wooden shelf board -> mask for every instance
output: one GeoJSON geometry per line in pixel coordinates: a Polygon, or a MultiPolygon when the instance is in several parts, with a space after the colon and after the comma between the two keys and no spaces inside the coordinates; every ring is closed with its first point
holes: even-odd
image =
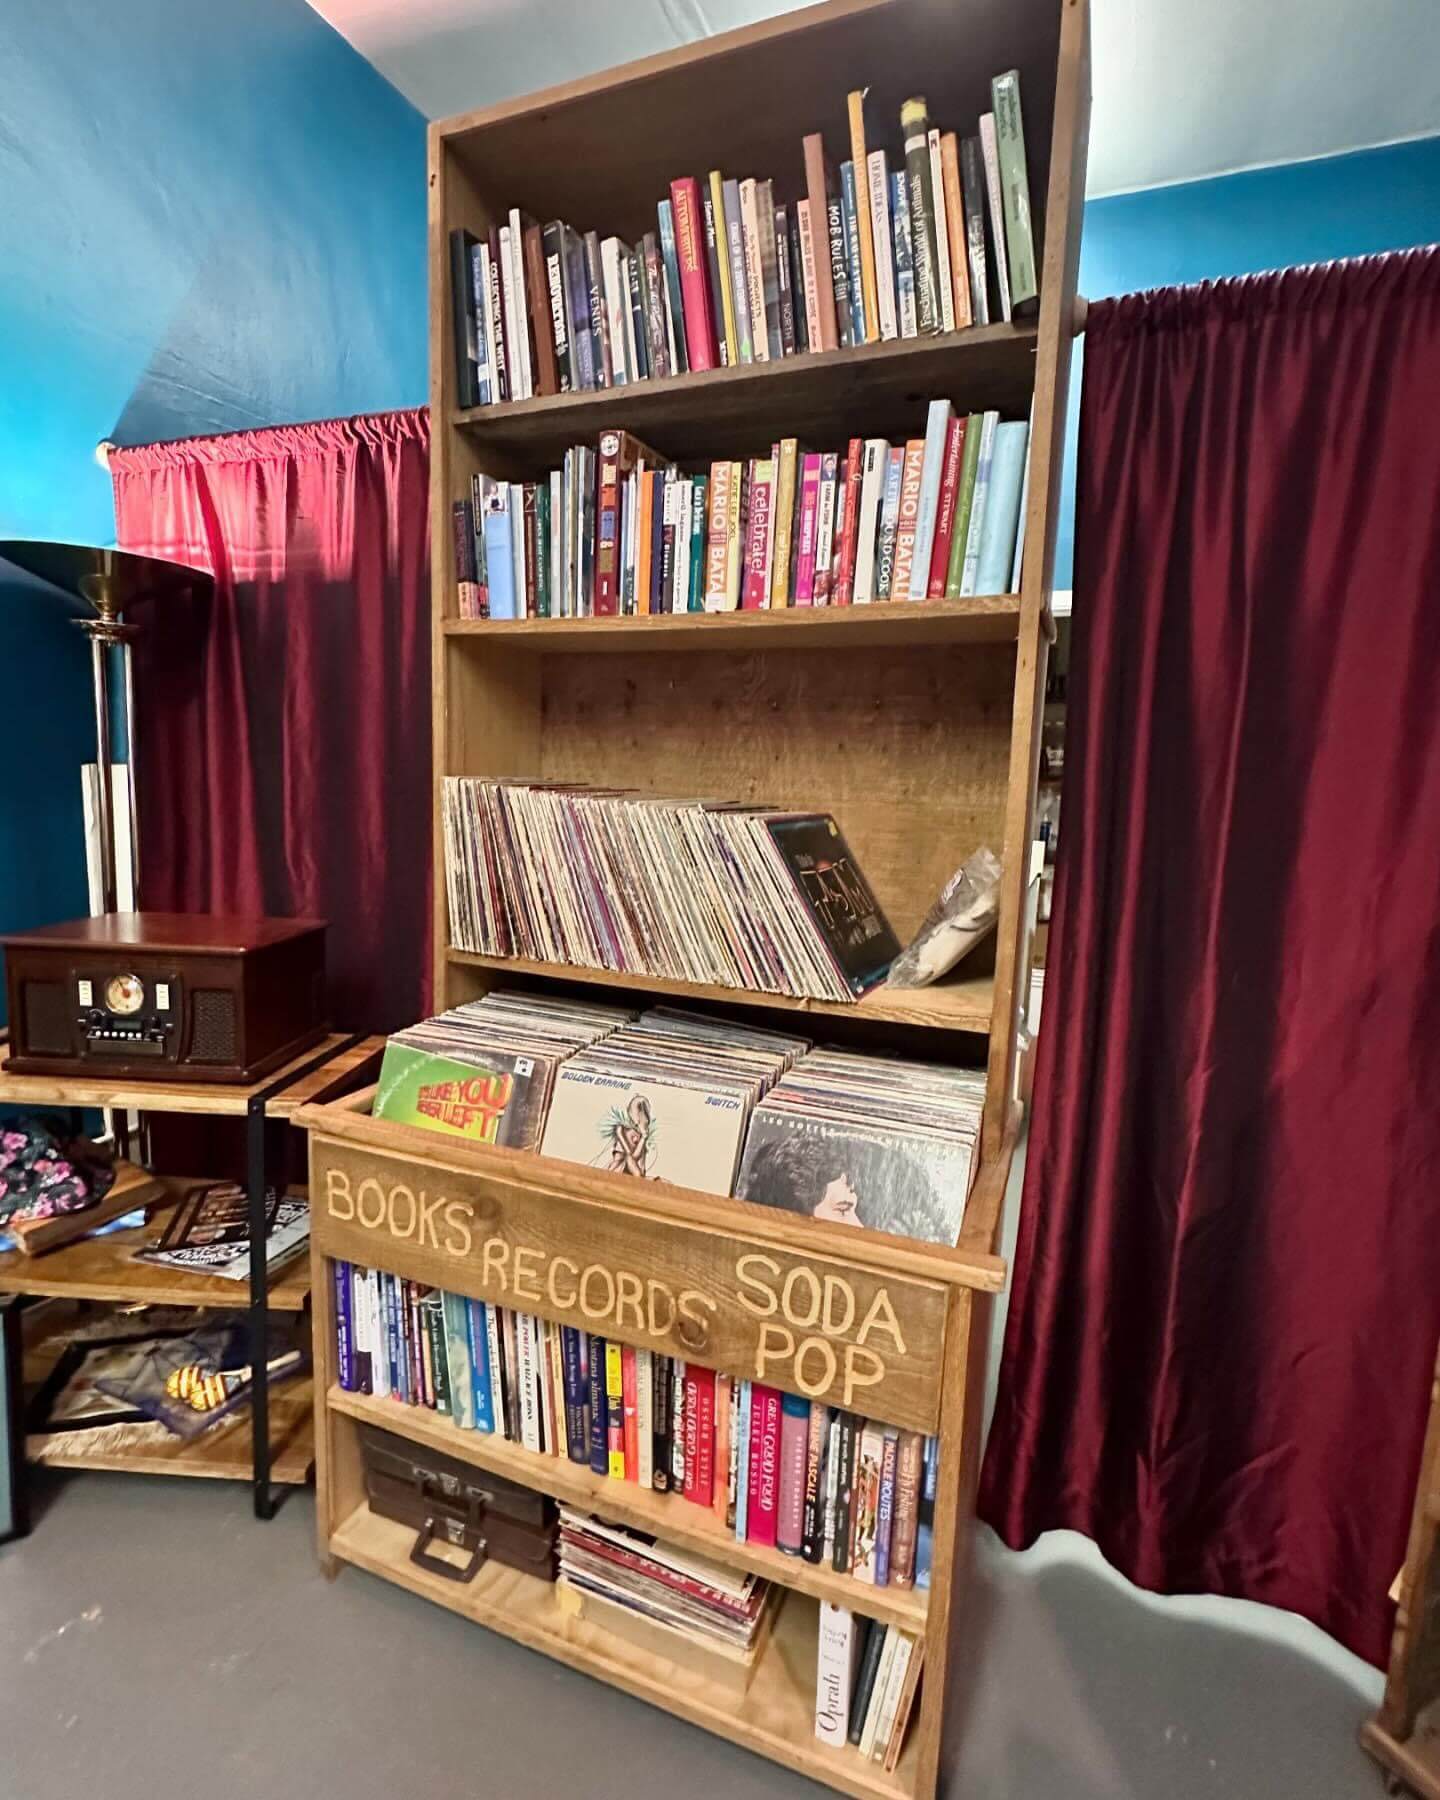
{"type": "Polygon", "coordinates": [[[0,1103],[31,1106],[106,1107],[155,1114],[184,1114],[206,1116],[244,1116],[252,1097],[323,1054],[332,1055],[350,1042],[348,1034],[333,1033],[260,1081],[243,1086],[220,1083],[169,1081],[144,1081],[61,1075],[19,1075],[7,1073],[8,1048],[0,1048],[0,1103]]]}
{"type": "Polygon", "coordinates": [[[596,653],[656,650],[805,650],[827,648],[1014,642],[1019,632],[1020,597],[1009,594],[950,600],[904,601],[819,609],[805,607],[715,614],[689,613],[608,618],[493,620],[447,619],[442,627],[447,638],[540,651],[596,653]]]}
{"type": "MultiPolygon", "coordinates": [[[[27,1442],[27,1458],[42,1467],[251,1481],[251,1414],[247,1407],[224,1426],[189,1443],[169,1436],[164,1442],[130,1448],[46,1454],[33,1436],[27,1442]]],[[[270,1394],[272,1461],[271,1480],[284,1485],[304,1485],[314,1464],[313,1383],[308,1376],[273,1387],[270,1394]]]]}
{"type": "Polygon", "coordinates": [[[928,988],[913,990],[874,989],[852,1005],[631,973],[484,955],[450,947],[447,952],[450,963],[579,984],[628,989],[700,1003],[760,1007],[813,1017],[855,1019],[936,1030],[985,1034],[990,1029],[994,977],[988,974],[963,980],[946,980],[928,988]]]}
{"type": "Polygon", "coordinates": [[[1440,1800],[1440,1735],[1436,1732],[1434,1723],[1423,1712],[1414,1733],[1404,1741],[1394,1737],[1375,1719],[1365,1721],[1359,1734],[1362,1747],[1421,1800],[1440,1800]]]}
{"type": "Polygon", "coordinates": [[[481,445],[512,455],[531,458],[595,439],[601,429],[617,425],[631,431],[662,452],[682,461],[736,453],[759,454],[776,435],[811,435],[845,417],[872,435],[879,432],[922,435],[925,402],[943,393],[968,411],[992,407],[1023,418],[1033,390],[1037,330],[1034,324],[999,323],[934,337],[896,340],[637,382],[614,388],[564,393],[451,412],[451,420],[481,445]]]}
{"type": "Polygon", "coordinates": [[[915,1731],[892,1775],[853,1749],[835,1750],[819,1743],[813,1736],[816,1607],[805,1596],[785,1595],[773,1633],[742,1699],[682,1663],[659,1659],[592,1622],[562,1613],[554,1585],[495,1562],[484,1565],[472,1581],[462,1585],[424,1571],[409,1561],[415,1533],[360,1507],[339,1525],[328,1541],[330,1554],[676,1715],[862,1800],[899,1800],[915,1793],[915,1731]]]}
{"type": "Polygon", "coordinates": [[[532,1452],[491,1433],[461,1429],[430,1410],[331,1387],[327,1397],[331,1409],[429,1446],[627,1526],[634,1527],[819,1599],[828,1599],[918,1634],[924,1630],[927,1608],[925,1590],[865,1586],[850,1577],[753,1544],[741,1544],[709,1512],[677,1496],[651,1492],[595,1474],[588,1466],[532,1452]]]}
{"type": "MultiPolygon", "coordinates": [[[[249,1282],[236,1282],[135,1260],[134,1252],[158,1242],[159,1226],[193,1181],[170,1180],[165,1183],[174,1198],[155,1209],[145,1226],[77,1242],[34,1257],[0,1254],[0,1293],[80,1300],[244,1309],[248,1306],[249,1282]]],[[[276,1275],[269,1288],[269,1306],[276,1311],[302,1311],[310,1290],[309,1257],[302,1252],[276,1275]]]]}

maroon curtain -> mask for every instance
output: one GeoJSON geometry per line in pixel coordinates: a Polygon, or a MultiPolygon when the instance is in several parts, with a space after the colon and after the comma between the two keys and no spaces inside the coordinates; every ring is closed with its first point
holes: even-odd
{"type": "Polygon", "coordinates": [[[112,455],[119,546],[205,566],[217,577],[212,601],[145,613],[136,648],[137,771],[142,903],[148,908],[321,916],[330,922],[327,946],[332,1018],[343,1028],[385,1030],[413,1020],[427,1008],[430,859],[430,670],[428,572],[428,418],[414,410],[118,451],[112,455]]]}
{"type": "Polygon", "coordinates": [[[1060,872],[1027,1177],[999,1401],[983,1474],[982,1511],[1014,1548],[1057,1526],[1088,1533],[1118,1569],[1147,1588],[1237,1595],[1302,1612],[1369,1660],[1384,1661],[1390,1615],[1385,1593],[1402,1559],[1440,1320],[1440,769],[1440,503],[1440,249],[1098,303],[1089,311],[1079,465],[1075,630],[1060,872]]]}

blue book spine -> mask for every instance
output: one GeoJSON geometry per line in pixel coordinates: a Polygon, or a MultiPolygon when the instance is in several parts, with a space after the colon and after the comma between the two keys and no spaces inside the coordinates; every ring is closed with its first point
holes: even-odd
{"type": "Polygon", "coordinates": [[[603,1339],[592,1333],[588,1335],[587,1377],[589,1412],[589,1449],[588,1460],[592,1471],[603,1476],[608,1474],[607,1410],[605,1384],[605,1348],[603,1339]]]}
{"type": "Polygon", "coordinates": [[[447,1291],[442,1293],[443,1338],[452,1414],[456,1427],[472,1430],[475,1426],[473,1355],[470,1343],[468,1304],[465,1297],[447,1291]]]}
{"type": "Polygon", "coordinates": [[[853,344],[865,343],[865,325],[855,170],[852,161],[847,160],[840,165],[841,193],[847,266],[849,270],[850,310],[853,344]]]}
{"type": "Polygon", "coordinates": [[[736,1541],[744,1543],[747,1539],[752,1391],[750,1381],[741,1381],[736,1426],[738,1435],[735,1533],[736,1541]]]}
{"type": "Polygon", "coordinates": [[[952,411],[951,403],[943,398],[929,402],[923,454],[921,486],[908,597],[912,600],[924,600],[927,596],[945,444],[952,411]]]}
{"type": "Polygon", "coordinates": [[[561,1343],[564,1385],[565,1434],[569,1461],[588,1464],[591,1452],[589,1437],[587,1408],[588,1398],[586,1379],[582,1356],[582,1338],[579,1329],[567,1326],[561,1328],[561,1343]]]}
{"type": "Polygon", "coordinates": [[[399,1326],[398,1295],[397,1279],[392,1275],[382,1272],[381,1278],[384,1290],[387,1352],[390,1370],[391,1395],[406,1403],[409,1399],[409,1384],[408,1357],[404,1355],[399,1326]]]}
{"type": "Polygon", "coordinates": [[[877,548],[877,563],[874,596],[875,600],[891,600],[894,563],[894,553],[903,470],[903,456],[892,453],[887,467],[881,506],[877,548]]]}
{"type": "Polygon", "coordinates": [[[688,350],[686,341],[682,291],[671,201],[663,198],[657,206],[659,244],[663,268],[666,308],[668,315],[673,373],[688,373],[688,350]]]}
{"type": "Polygon", "coordinates": [[[571,322],[572,376],[577,387],[587,391],[596,388],[594,345],[592,332],[589,287],[585,266],[583,242],[569,226],[562,226],[564,275],[571,322]]]}
{"type": "Polygon", "coordinates": [[[472,1380],[471,1390],[475,1428],[487,1432],[494,1432],[494,1424],[487,1324],[484,1303],[473,1299],[465,1300],[467,1346],[469,1351],[472,1380]]]}
{"type": "Polygon", "coordinates": [[[995,429],[988,490],[981,534],[975,593],[987,594],[1008,592],[1011,579],[1028,438],[1028,425],[1024,421],[999,423],[995,429]]]}
{"type": "Polygon", "coordinates": [[[489,296],[482,258],[482,246],[477,242],[471,249],[472,286],[476,317],[477,358],[478,362],[477,384],[480,404],[490,404],[493,398],[491,376],[488,358],[488,334],[486,324],[489,318],[489,296]]]}
{"type": "Polygon", "coordinates": [[[938,1482],[939,1445],[937,1436],[930,1436],[925,1440],[918,1514],[915,1573],[916,1588],[925,1589],[930,1588],[933,1553],[933,1515],[938,1482]]]}
{"type": "Polygon", "coordinates": [[[895,268],[897,327],[902,338],[917,336],[915,285],[908,194],[908,178],[905,169],[894,171],[891,178],[892,218],[892,243],[895,268]]]}
{"type": "Polygon", "coordinates": [[[516,606],[508,483],[494,482],[486,498],[484,533],[490,614],[491,619],[516,619],[516,606]]]}
{"type": "Polygon", "coordinates": [[[341,1259],[332,1263],[336,1329],[337,1373],[340,1387],[346,1391],[354,1391],[357,1385],[354,1356],[354,1334],[351,1292],[351,1266],[341,1259]]]}

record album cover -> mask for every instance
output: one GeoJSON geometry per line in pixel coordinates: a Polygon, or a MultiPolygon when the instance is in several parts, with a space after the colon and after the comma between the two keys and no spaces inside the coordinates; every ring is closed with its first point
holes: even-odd
{"type": "Polygon", "coordinates": [[[476,1055],[475,1061],[457,1060],[391,1039],[386,1048],[373,1112],[375,1117],[417,1125],[469,1141],[521,1149],[535,1149],[543,1121],[553,1060],[498,1050],[476,1055]]]}
{"type": "Polygon", "coordinates": [[[769,834],[783,858],[798,891],[845,981],[857,996],[882,981],[901,947],[832,816],[820,814],[770,818],[766,821],[769,834]]]}
{"type": "Polygon", "coordinates": [[[568,1066],[559,1071],[541,1148],[544,1154],[599,1169],[671,1182],[707,1193],[729,1195],[748,1109],[733,1093],[609,1074],[593,1069],[568,1066]]]}

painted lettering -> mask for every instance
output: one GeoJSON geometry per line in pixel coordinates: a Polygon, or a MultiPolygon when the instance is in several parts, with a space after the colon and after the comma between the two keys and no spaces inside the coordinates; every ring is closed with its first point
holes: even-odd
{"type": "Polygon", "coordinates": [[[890,1335],[898,1354],[905,1355],[906,1348],[897,1317],[890,1301],[887,1288],[880,1288],[872,1301],[856,1338],[857,1344],[864,1345],[873,1331],[884,1331],[890,1335]]]}
{"type": "Polygon", "coordinates": [[[767,1270],[772,1280],[778,1280],[781,1272],[780,1264],[768,1255],[750,1253],[740,1257],[735,1264],[735,1275],[741,1285],[740,1302],[753,1316],[762,1318],[774,1315],[778,1304],[773,1288],[754,1270],[767,1270]]]}
{"type": "Polygon", "coordinates": [[[390,1190],[387,1203],[388,1223],[391,1235],[406,1239],[415,1233],[418,1214],[416,1195],[407,1185],[397,1183],[390,1190]],[[404,1216],[406,1221],[401,1225],[396,1202],[402,1199],[408,1206],[408,1211],[404,1216]]]}
{"type": "Polygon", "coordinates": [[[861,1389],[875,1385],[884,1378],[885,1365],[877,1353],[855,1345],[845,1345],[843,1359],[844,1372],[843,1405],[848,1409],[852,1406],[855,1393],[861,1389]]]}
{"type": "Polygon", "coordinates": [[[513,1290],[516,1298],[538,1302],[542,1297],[538,1281],[538,1268],[530,1265],[538,1265],[542,1253],[532,1247],[517,1245],[514,1250],[513,1265],[513,1290]]]}
{"type": "Polygon", "coordinates": [[[592,1264],[587,1266],[581,1277],[580,1292],[580,1308],[587,1318],[602,1319],[609,1317],[615,1299],[615,1283],[610,1271],[602,1265],[592,1264]],[[592,1286],[598,1282],[603,1282],[605,1294],[604,1304],[596,1305],[592,1296],[592,1286]]]}
{"type": "Polygon", "coordinates": [[[327,1210],[332,1217],[344,1221],[352,1220],[355,1215],[355,1205],[349,1177],[343,1170],[331,1166],[326,1173],[327,1210]]]}
{"type": "Polygon", "coordinates": [[[561,1270],[568,1271],[571,1277],[578,1280],[580,1267],[572,1260],[563,1256],[552,1259],[547,1274],[547,1291],[551,1304],[562,1310],[573,1309],[577,1303],[577,1289],[571,1286],[569,1293],[561,1294],[556,1276],[561,1270]]]}
{"type": "Polygon", "coordinates": [[[855,1316],[856,1304],[854,1293],[848,1282],[833,1274],[826,1274],[823,1285],[824,1293],[822,1316],[822,1329],[828,1336],[837,1337],[845,1335],[850,1329],[855,1316]],[[840,1301],[844,1302],[843,1317],[839,1311],[840,1301]]]}
{"type": "Polygon", "coordinates": [[[776,1324],[767,1324],[760,1327],[756,1356],[756,1380],[764,1381],[767,1377],[767,1368],[771,1362],[783,1363],[793,1359],[796,1347],[794,1335],[787,1327],[776,1324]]]}
{"type": "Polygon", "coordinates": [[[801,1393],[812,1399],[819,1398],[830,1391],[837,1377],[837,1359],[835,1350],[824,1337],[808,1337],[801,1344],[794,1360],[794,1380],[801,1393]],[[817,1374],[807,1374],[807,1365],[818,1358],[819,1370],[817,1374]]]}
{"type": "Polygon", "coordinates": [[[420,1207],[418,1229],[418,1242],[422,1245],[428,1243],[436,1249],[441,1248],[435,1221],[437,1214],[445,1203],[444,1194],[437,1194],[432,1200],[426,1191],[422,1189],[419,1196],[420,1207]]]}
{"type": "Polygon", "coordinates": [[[453,1200],[445,1203],[445,1221],[448,1228],[444,1248],[449,1255],[457,1257],[469,1256],[474,1241],[471,1226],[474,1211],[468,1202],[453,1200]]]}
{"type": "Polygon", "coordinates": [[[508,1289],[508,1277],[509,1247],[502,1238],[490,1236],[482,1244],[482,1278],[486,1285],[494,1285],[504,1292],[508,1289]]]}
{"type": "Polygon", "coordinates": [[[616,1297],[615,1324],[622,1327],[626,1322],[627,1311],[633,1313],[634,1329],[644,1332],[645,1322],[642,1309],[643,1284],[638,1276],[628,1271],[622,1270],[616,1273],[616,1297]]]}
{"type": "Polygon", "coordinates": [[[677,1310],[674,1296],[670,1289],[662,1283],[652,1278],[647,1283],[647,1324],[650,1335],[664,1338],[674,1324],[677,1310]]]}
{"type": "Polygon", "coordinates": [[[385,1220],[387,1211],[386,1195],[379,1181],[373,1177],[367,1177],[360,1183],[356,1196],[356,1213],[359,1223],[367,1229],[378,1229],[385,1220]],[[367,1209],[367,1198],[372,1196],[374,1203],[374,1215],[369,1217],[367,1209]]]}
{"type": "Polygon", "coordinates": [[[786,1320],[795,1327],[805,1329],[814,1326],[820,1319],[822,1302],[821,1282],[813,1270],[805,1265],[795,1265],[786,1277],[781,1296],[781,1305],[786,1320]],[[803,1315],[800,1309],[803,1289],[803,1315]]]}

